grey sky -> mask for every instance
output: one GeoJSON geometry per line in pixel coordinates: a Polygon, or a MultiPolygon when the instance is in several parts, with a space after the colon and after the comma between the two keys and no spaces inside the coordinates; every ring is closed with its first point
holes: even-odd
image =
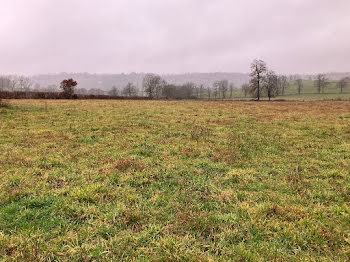
{"type": "Polygon", "coordinates": [[[0,73],[23,73],[28,74],[66,72],[95,72],[99,73],[142,72],[171,73],[196,72],[248,72],[251,59],[261,58],[267,61],[271,68],[281,73],[311,73],[337,71],[350,71],[350,0],[149,0],[0,0],[0,73]]]}

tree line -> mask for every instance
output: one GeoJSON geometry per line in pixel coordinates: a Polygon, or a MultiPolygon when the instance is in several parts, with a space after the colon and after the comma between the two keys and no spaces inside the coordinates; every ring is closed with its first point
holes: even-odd
{"type": "MultiPolygon", "coordinates": [[[[270,101],[272,97],[284,95],[286,90],[290,85],[287,76],[283,75],[277,75],[273,70],[269,70],[266,63],[262,60],[254,60],[251,65],[250,79],[250,83],[242,86],[245,96],[249,93],[252,97],[258,100],[263,96],[267,96],[270,101]]],[[[313,82],[315,87],[318,94],[325,93],[325,90],[331,83],[325,74],[318,74],[313,82]]],[[[344,77],[337,82],[337,87],[340,91],[340,93],[343,93],[344,89],[349,85],[350,81],[350,77],[344,77]]],[[[299,96],[302,92],[304,80],[300,78],[296,78],[297,89],[297,93],[299,96]]]]}
{"type": "MultiPolygon", "coordinates": [[[[107,95],[113,97],[146,97],[150,99],[231,99],[235,97],[235,94],[240,93],[245,97],[253,98],[259,101],[262,97],[266,97],[270,100],[274,97],[286,95],[286,90],[290,87],[291,81],[295,81],[297,88],[297,94],[301,94],[304,87],[304,80],[293,76],[293,80],[285,75],[278,75],[274,71],[269,69],[266,63],[262,60],[255,60],[251,63],[250,70],[250,81],[244,84],[240,87],[236,87],[235,84],[225,79],[215,81],[211,86],[197,85],[191,81],[184,84],[178,85],[166,82],[162,77],[156,74],[146,74],[143,79],[141,88],[130,82],[120,89],[114,86],[107,92],[97,88],[88,90],[81,88],[77,88],[78,84],[74,79],[66,79],[61,82],[59,87],[52,85],[42,88],[37,84],[33,83],[29,77],[21,76],[0,76],[0,91],[6,90],[12,92],[18,91],[23,92],[35,92],[44,91],[49,93],[53,92],[60,93],[62,98],[75,98],[78,96],[95,95],[100,96],[107,95]]],[[[318,74],[313,81],[316,92],[320,94],[325,93],[326,88],[331,84],[325,74],[318,74]]],[[[341,94],[349,85],[350,81],[350,77],[345,77],[337,82],[337,87],[341,94]]]]}

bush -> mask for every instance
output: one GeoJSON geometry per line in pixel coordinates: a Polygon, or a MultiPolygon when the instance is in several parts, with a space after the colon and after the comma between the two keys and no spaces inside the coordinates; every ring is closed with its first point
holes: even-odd
{"type": "MultiPolygon", "coordinates": [[[[16,91],[12,92],[8,91],[0,91],[0,98],[5,99],[64,99],[67,98],[61,94],[63,93],[51,92],[32,92],[16,91]]],[[[70,98],[77,99],[117,99],[122,100],[120,99],[144,100],[148,100],[151,98],[145,97],[136,96],[130,97],[117,96],[103,95],[92,95],[88,94],[88,95],[75,94],[70,98]]]]}

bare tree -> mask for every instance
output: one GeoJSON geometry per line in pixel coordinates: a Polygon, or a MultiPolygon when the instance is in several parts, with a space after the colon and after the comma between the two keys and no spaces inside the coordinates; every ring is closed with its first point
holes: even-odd
{"type": "Polygon", "coordinates": [[[19,88],[27,92],[31,89],[30,88],[33,84],[33,83],[30,78],[24,76],[20,76],[18,79],[18,84],[19,88]]]}
{"type": "Polygon", "coordinates": [[[285,90],[289,87],[289,84],[287,76],[283,75],[282,75],[278,77],[278,84],[279,94],[283,95],[285,94],[285,90]]]}
{"type": "Polygon", "coordinates": [[[278,76],[273,72],[275,71],[268,71],[266,75],[265,82],[264,80],[263,88],[270,101],[272,96],[273,97],[274,97],[278,95],[279,91],[278,76]]]}
{"type": "Polygon", "coordinates": [[[36,92],[40,92],[41,91],[41,87],[39,83],[35,83],[33,87],[33,91],[36,92]]]}
{"type": "Polygon", "coordinates": [[[165,80],[161,79],[161,80],[159,84],[160,85],[157,85],[155,94],[156,98],[161,98],[162,94],[162,91],[167,84],[165,80]]]}
{"type": "Polygon", "coordinates": [[[228,81],[226,80],[222,80],[214,82],[214,88],[217,89],[217,92],[222,95],[222,99],[225,99],[226,97],[226,93],[228,89],[228,81]]]}
{"type": "Polygon", "coordinates": [[[296,80],[297,85],[298,89],[298,93],[300,96],[303,85],[303,80],[299,78],[299,79],[296,80]]]}
{"type": "Polygon", "coordinates": [[[199,87],[195,86],[194,85],[193,92],[195,97],[198,98],[199,96],[199,87]]]}
{"type": "Polygon", "coordinates": [[[202,99],[203,98],[204,90],[204,86],[205,85],[201,84],[199,86],[199,98],[202,99]]]}
{"type": "Polygon", "coordinates": [[[10,85],[9,87],[11,91],[14,91],[16,88],[18,84],[18,80],[19,81],[17,76],[13,75],[14,76],[10,76],[10,85]]]}
{"type": "Polygon", "coordinates": [[[196,89],[196,85],[195,87],[194,83],[188,82],[188,83],[181,85],[167,84],[163,87],[162,92],[162,97],[164,97],[168,99],[172,98],[173,99],[184,99],[197,98],[196,93],[195,95],[194,90],[196,89]]]}
{"type": "Polygon", "coordinates": [[[217,87],[214,83],[213,90],[213,94],[215,99],[215,101],[218,95],[218,85],[217,87]]]}
{"type": "Polygon", "coordinates": [[[152,99],[153,98],[158,96],[162,93],[161,90],[163,86],[164,88],[165,82],[159,75],[152,74],[148,74],[144,77],[143,82],[143,87],[145,91],[148,95],[148,97],[152,99]]]}
{"type": "Polygon", "coordinates": [[[10,84],[10,78],[7,76],[0,76],[0,90],[8,89],[10,84]]]}
{"type": "Polygon", "coordinates": [[[209,86],[207,88],[207,94],[209,100],[211,96],[211,90],[209,86]]]}
{"type": "Polygon", "coordinates": [[[326,88],[328,84],[329,86],[329,84],[328,80],[325,74],[318,74],[316,77],[316,78],[315,82],[314,82],[317,89],[318,93],[324,93],[325,88],[326,88]]]}
{"type": "Polygon", "coordinates": [[[84,88],[80,88],[76,89],[76,92],[74,93],[82,95],[87,95],[88,91],[84,88]]]}
{"type": "Polygon", "coordinates": [[[92,88],[87,91],[89,93],[87,94],[96,95],[104,95],[105,93],[102,89],[96,88],[92,88]]]}
{"type": "Polygon", "coordinates": [[[267,67],[266,63],[262,60],[254,60],[251,65],[250,82],[250,90],[249,90],[252,95],[257,98],[258,102],[260,100],[261,92],[261,86],[266,76],[267,68],[267,67]]]}
{"type": "Polygon", "coordinates": [[[176,92],[178,87],[176,85],[168,84],[165,86],[164,87],[162,91],[162,95],[163,97],[168,99],[172,98],[176,98],[177,94],[177,92],[176,92]]]}
{"type": "MultiPolygon", "coordinates": [[[[2,91],[8,86],[8,82],[9,82],[8,78],[4,76],[0,76],[0,91],[2,91]]],[[[3,106],[2,95],[0,92],[0,107],[2,107],[3,106]]]]}
{"type": "Polygon", "coordinates": [[[235,87],[234,83],[230,83],[229,85],[230,95],[231,100],[233,97],[233,91],[235,87]]]}
{"type": "Polygon", "coordinates": [[[241,88],[243,92],[245,97],[247,97],[248,94],[250,89],[250,85],[247,83],[246,83],[242,85],[241,88]]]}
{"type": "Polygon", "coordinates": [[[59,90],[57,86],[53,84],[49,85],[44,89],[48,92],[58,92],[59,90]]]}
{"type": "Polygon", "coordinates": [[[349,83],[349,78],[343,78],[337,83],[337,87],[340,89],[340,93],[343,93],[343,89],[345,89],[349,83]]]}
{"type": "Polygon", "coordinates": [[[113,96],[118,96],[119,94],[119,90],[117,89],[115,85],[113,85],[112,88],[108,93],[108,95],[113,96]]]}
{"type": "Polygon", "coordinates": [[[196,88],[196,87],[195,83],[191,82],[188,82],[186,83],[180,87],[178,91],[180,96],[181,97],[186,99],[193,98],[193,93],[196,88]]]}
{"type": "Polygon", "coordinates": [[[137,89],[135,85],[130,82],[124,87],[124,88],[122,92],[123,95],[131,97],[132,96],[136,96],[137,92],[137,89]]]}

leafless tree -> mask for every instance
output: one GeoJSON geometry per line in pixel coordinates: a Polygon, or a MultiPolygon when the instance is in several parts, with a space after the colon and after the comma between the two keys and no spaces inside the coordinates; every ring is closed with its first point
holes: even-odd
{"type": "Polygon", "coordinates": [[[193,93],[196,98],[199,98],[199,92],[200,94],[199,89],[199,87],[195,85],[193,89],[193,93]]]}
{"type": "Polygon", "coordinates": [[[340,93],[343,93],[343,89],[345,89],[349,83],[349,78],[343,78],[337,83],[337,87],[340,89],[340,93]]]}
{"type": "Polygon", "coordinates": [[[329,86],[329,84],[328,80],[325,74],[318,74],[316,77],[316,78],[315,82],[314,82],[317,89],[318,93],[324,93],[325,88],[326,88],[328,84],[329,86]]]}
{"type": "Polygon", "coordinates": [[[46,91],[49,92],[58,92],[59,91],[58,87],[54,84],[50,84],[52,85],[49,85],[46,87],[46,91]]]}
{"type": "Polygon", "coordinates": [[[202,99],[203,98],[204,90],[204,86],[205,85],[201,84],[199,86],[199,98],[202,99]]]}
{"type": "Polygon", "coordinates": [[[299,78],[299,79],[296,80],[297,85],[298,89],[298,93],[300,96],[303,85],[303,80],[299,78]]]}
{"type": "MultiPolygon", "coordinates": [[[[8,78],[4,76],[0,76],[0,91],[4,90],[8,85],[8,78]]],[[[0,92],[0,107],[2,107],[3,106],[2,95],[0,92]]]]}
{"type": "Polygon", "coordinates": [[[243,92],[245,97],[247,97],[248,94],[250,89],[250,85],[247,83],[246,83],[242,85],[241,88],[243,92]]]}
{"type": "Polygon", "coordinates": [[[274,96],[278,95],[279,91],[278,76],[273,72],[275,71],[268,71],[266,75],[266,76],[265,80],[263,84],[263,88],[270,101],[271,99],[271,97],[276,97],[274,96]]]}
{"type": "Polygon", "coordinates": [[[41,87],[39,83],[35,83],[33,87],[33,91],[36,92],[40,92],[41,91],[41,87]]]}
{"type": "Polygon", "coordinates": [[[258,102],[260,100],[261,92],[261,86],[266,76],[267,68],[267,67],[266,63],[262,60],[254,60],[251,65],[250,82],[250,90],[249,90],[252,95],[257,98],[258,102]]]}
{"type": "Polygon", "coordinates": [[[92,88],[87,91],[89,93],[87,94],[96,95],[104,95],[105,93],[102,89],[96,88],[92,88]]]}
{"type": "Polygon", "coordinates": [[[198,98],[198,97],[194,92],[195,88],[196,90],[196,85],[195,87],[194,83],[188,82],[188,83],[181,85],[167,84],[163,87],[162,92],[162,97],[169,99],[189,99],[198,98]]]}
{"type": "Polygon", "coordinates": [[[124,88],[122,92],[123,95],[131,97],[132,96],[136,96],[137,92],[137,89],[135,85],[130,82],[124,87],[124,88]]]}
{"type": "Polygon", "coordinates": [[[228,89],[228,81],[226,80],[219,80],[221,81],[216,81],[214,84],[214,88],[216,89],[219,94],[221,94],[222,99],[225,99],[226,97],[226,93],[228,89]]]}
{"type": "Polygon", "coordinates": [[[235,87],[234,83],[230,83],[229,85],[230,95],[231,100],[233,97],[233,91],[235,87]]]}
{"type": "Polygon", "coordinates": [[[188,82],[186,83],[180,87],[178,92],[181,93],[181,97],[186,98],[186,99],[193,98],[193,93],[196,88],[196,87],[195,83],[191,82],[188,82]]]}
{"type": "Polygon", "coordinates": [[[282,75],[278,77],[278,84],[279,94],[283,95],[285,94],[285,90],[289,87],[289,84],[287,76],[283,75],[282,75]]]}
{"type": "Polygon", "coordinates": [[[148,95],[148,97],[152,99],[153,98],[158,96],[162,93],[161,90],[163,86],[164,88],[165,82],[159,75],[152,74],[148,74],[144,77],[143,82],[143,86],[144,90],[148,95]]]}
{"type": "Polygon", "coordinates": [[[9,87],[11,91],[14,91],[16,88],[18,84],[19,80],[17,76],[13,75],[14,76],[10,76],[10,85],[9,87]]]}
{"type": "Polygon", "coordinates": [[[0,90],[8,89],[10,85],[11,80],[9,76],[0,76],[0,90]]]}
{"type": "Polygon", "coordinates": [[[155,93],[155,97],[157,98],[161,98],[162,96],[162,91],[163,89],[167,84],[165,80],[161,79],[160,83],[157,86],[155,90],[156,91],[155,93]]]}
{"type": "Polygon", "coordinates": [[[19,88],[27,92],[28,92],[33,84],[33,83],[30,78],[24,76],[20,76],[18,79],[18,84],[19,88]]]}
{"type": "Polygon", "coordinates": [[[82,95],[87,95],[88,93],[87,89],[83,88],[79,88],[75,90],[77,91],[74,93],[82,95]]]}
{"type": "Polygon", "coordinates": [[[115,85],[113,85],[112,88],[108,93],[108,95],[113,96],[118,96],[119,94],[119,90],[117,89],[115,85]]]}
{"type": "Polygon", "coordinates": [[[216,101],[216,99],[218,95],[218,90],[219,92],[218,87],[218,85],[217,87],[214,83],[213,90],[213,94],[216,101]]]}
{"type": "Polygon", "coordinates": [[[176,85],[168,84],[166,85],[165,85],[162,91],[162,95],[163,97],[168,99],[172,98],[176,98],[176,92],[178,87],[176,85]]]}
{"type": "Polygon", "coordinates": [[[209,100],[211,97],[211,90],[209,86],[207,88],[207,94],[209,100]]]}

